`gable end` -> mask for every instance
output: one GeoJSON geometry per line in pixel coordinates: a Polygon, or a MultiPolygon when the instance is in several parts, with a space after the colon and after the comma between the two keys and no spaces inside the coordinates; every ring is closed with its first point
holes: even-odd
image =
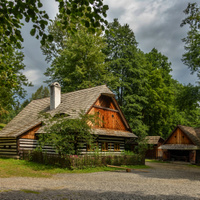
{"type": "Polygon", "coordinates": [[[168,138],[165,142],[165,144],[191,144],[195,145],[194,144],[190,138],[178,127],[176,127],[176,128],[168,138]]]}

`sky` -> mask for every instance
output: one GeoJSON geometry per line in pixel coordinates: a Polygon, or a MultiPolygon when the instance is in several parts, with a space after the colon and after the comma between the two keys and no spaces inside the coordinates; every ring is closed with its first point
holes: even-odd
{"type": "MultiPolygon", "coordinates": [[[[134,33],[139,47],[144,53],[148,53],[154,48],[166,56],[167,56],[172,65],[172,77],[181,83],[186,85],[190,83],[195,85],[197,81],[197,77],[195,74],[191,75],[188,67],[183,64],[181,60],[184,49],[184,44],[181,39],[187,36],[188,27],[186,26],[181,28],[180,25],[182,21],[186,16],[183,11],[187,6],[189,2],[196,2],[191,0],[125,0],[122,1],[118,0],[103,0],[104,4],[109,6],[108,14],[107,18],[108,22],[112,22],[114,18],[118,18],[121,25],[128,24],[134,33]]],[[[23,50],[25,57],[24,62],[26,66],[24,73],[28,79],[34,86],[30,88],[25,88],[27,91],[27,99],[42,85],[46,85],[42,82],[48,79],[44,74],[49,64],[45,61],[45,57],[42,53],[39,40],[35,39],[34,37],[30,36],[31,24],[25,24],[22,30],[22,34],[24,38],[23,44],[24,48],[23,50]]],[[[42,0],[44,7],[51,19],[54,19],[58,10],[57,3],[53,0],[42,0]]]]}

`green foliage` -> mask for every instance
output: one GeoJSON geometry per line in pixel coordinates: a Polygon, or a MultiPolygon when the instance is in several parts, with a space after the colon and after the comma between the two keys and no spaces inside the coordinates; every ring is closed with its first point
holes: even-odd
{"type": "Polygon", "coordinates": [[[143,111],[144,115],[144,120],[145,124],[149,127],[148,135],[159,135],[165,137],[171,129],[172,123],[171,119],[174,112],[174,101],[173,80],[170,74],[171,70],[172,71],[171,67],[171,63],[168,62],[168,58],[160,53],[154,48],[150,53],[146,54],[146,58],[148,63],[148,72],[146,88],[147,99],[148,99],[143,111]]]}
{"type": "Polygon", "coordinates": [[[88,124],[89,121],[94,122],[94,117],[90,115],[86,115],[81,113],[79,118],[73,119],[68,118],[64,117],[60,117],[56,116],[45,121],[46,126],[45,130],[45,134],[41,134],[39,138],[39,140],[41,147],[46,145],[47,144],[53,146],[59,154],[63,156],[68,155],[74,154],[78,155],[80,153],[79,150],[81,146],[85,144],[85,143],[90,144],[93,142],[94,137],[92,134],[92,130],[90,126],[88,124]]]}
{"type": "Polygon", "coordinates": [[[104,62],[105,56],[101,50],[106,46],[101,35],[101,30],[95,34],[89,33],[87,29],[86,29],[80,25],[76,33],[72,34],[67,34],[65,30],[57,32],[57,26],[59,29],[58,19],[49,27],[49,31],[53,33],[55,40],[53,44],[48,43],[42,47],[44,53],[47,57],[47,60],[52,62],[50,67],[46,71],[45,75],[50,77],[48,83],[56,81],[60,83],[62,87],[62,91],[66,92],[73,91],[80,89],[91,87],[102,84],[105,78],[105,66],[104,62]]]}
{"type": "Polygon", "coordinates": [[[179,89],[176,100],[176,104],[178,108],[179,111],[188,111],[195,110],[198,106],[199,108],[200,91],[200,87],[198,86],[194,86],[190,84],[189,84],[185,86],[181,86],[179,89]]]}
{"type": "Polygon", "coordinates": [[[108,81],[108,85],[113,91],[116,95],[116,97],[134,133],[141,135],[146,134],[147,127],[145,125],[142,120],[143,118],[142,114],[143,106],[147,100],[145,94],[145,85],[147,72],[145,68],[146,67],[146,63],[144,54],[137,47],[137,43],[133,32],[126,23],[123,27],[116,18],[110,25],[109,23],[109,33],[106,34],[107,47],[104,51],[107,56],[106,61],[108,65],[108,70],[110,78],[108,81]]]}
{"type": "Polygon", "coordinates": [[[127,156],[132,155],[136,154],[132,151],[124,151],[120,154],[125,155],[129,155],[127,156]]]}
{"type": "Polygon", "coordinates": [[[3,52],[3,48],[0,51],[0,121],[2,121],[9,113],[13,111],[14,107],[18,107],[18,97],[23,98],[25,98],[24,97],[26,93],[24,89],[23,90],[23,86],[31,86],[24,74],[23,76],[22,70],[24,70],[25,66],[23,63],[24,54],[9,40],[8,39],[9,44],[4,49],[7,52],[3,52]]]}
{"type": "Polygon", "coordinates": [[[34,100],[43,98],[51,96],[50,95],[50,93],[48,87],[46,87],[40,86],[34,94],[33,92],[31,99],[29,100],[34,100]]]}
{"type": "MultiPolygon", "coordinates": [[[[46,40],[52,41],[52,36],[45,33],[45,29],[49,22],[49,17],[45,10],[42,10],[43,5],[40,0],[36,0],[32,1],[31,0],[25,1],[21,0],[13,1],[5,0],[0,2],[0,29],[2,33],[0,40],[0,43],[5,46],[9,43],[6,42],[7,38],[13,42],[19,47],[22,47],[20,42],[24,42],[21,34],[21,28],[24,24],[20,21],[24,18],[27,23],[31,21],[33,24],[30,34],[38,39],[41,38],[41,42],[43,45],[46,40]]],[[[67,0],[69,1],[61,0],[55,0],[59,5],[59,14],[63,19],[63,29],[67,29],[67,30],[72,32],[76,31],[76,28],[71,26],[74,20],[78,21],[80,17],[87,16],[87,20],[83,24],[91,31],[95,31],[95,27],[101,27],[104,31],[104,27],[108,22],[104,19],[106,16],[106,11],[108,10],[108,6],[104,5],[103,4],[102,0],[95,0],[91,2],[90,0],[81,1],[75,0],[67,0]]]]}
{"type": "Polygon", "coordinates": [[[6,124],[4,124],[0,123],[0,130],[6,126],[6,124]]]}
{"type": "Polygon", "coordinates": [[[74,170],[81,169],[89,169],[99,167],[103,167],[109,165],[114,165],[119,166],[124,165],[128,166],[129,165],[144,165],[144,159],[141,155],[137,154],[127,155],[92,155],[94,154],[88,155],[90,154],[82,155],[68,155],[64,157],[57,156],[53,156],[49,154],[45,154],[41,152],[33,152],[31,158],[32,161],[42,163],[48,165],[57,166],[74,170]]]}
{"type": "Polygon", "coordinates": [[[182,59],[183,63],[187,65],[190,68],[191,72],[198,72],[198,76],[200,77],[200,7],[198,3],[188,3],[188,5],[184,12],[187,16],[183,21],[182,20],[181,27],[182,27],[186,25],[189,25],[189,30],[187,33],[187,37],[183,38],[183,42],[185,43],[185,51],[187,51],[183,54],[182,59]]]}
{"type": "Polygon", "coordinates": [[[176,124],[180,124],[195,127],[199,127],[200,125],[200,117],[199,119],[200,113],[199,98],[200,93],[199,86],[194,86],[190,84],[186,85],[183,85],[178,83],[174,83],[175,91],[175,107],[176,111],[175,114],[174,121],[176,124]]]}

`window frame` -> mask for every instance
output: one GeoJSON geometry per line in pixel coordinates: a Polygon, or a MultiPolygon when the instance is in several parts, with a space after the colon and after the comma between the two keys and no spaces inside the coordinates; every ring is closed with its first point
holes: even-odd
{"type": "Polygon", "coordinates": [[[114,150],[115,152],[118,151],[116,152],[120,151],[120,143],[114,143],[114,150]]]}
{"type": "Polygon", "coordinates": [[[108,151],[108,142],[101,142],[101,150],[105,152],[106,151],[108,151]]]}

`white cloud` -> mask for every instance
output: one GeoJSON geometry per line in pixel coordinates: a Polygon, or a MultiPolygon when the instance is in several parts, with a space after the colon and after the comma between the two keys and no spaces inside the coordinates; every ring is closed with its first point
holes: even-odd
{"type": "MultiPolygon", "coordinates": [[[[188,84],[189,82],[194,84],[197,80],[196,75],[190,75],[190,72],[185,65],[181,62],[181,57],[184,51],[184,43],[180,40],[187,35],[187,27],[180,28],[180,23],[185,17],[183,11],[187,6],[188,0],[122,0],[105,0],[103,3],[109,5],[108,15],[107,19],[110,23],[114,18],[118,18],[120,23],[123,24],[127,23],[133,31],[135,33],[136,39],[139,43],[139,48],[146,53],[155,47],[162,53],[167,56],[172,64],[173,71],[172,73],[173,77],[182,83],[188,84]]],[[[24,47],[26,69],[24,73],[30,81],[32,81],[35,87],[31,88],[32,89],[27,88],[28,93],[35,92],[38,87],[43,84],[43,81],[47,79],[43,74],[45,72],[48,65],[45,60],[45,58],[42,54],[39,41],[30,36],[31,25],[29,23],[23,30],[23,37],[25,38],[24,47]]],[[[44,7],[43,7],[48,13],[51,19],[54,19],[58,10],[58,4],[53,0],[42,0],[44,7]]],[[[190,0],[190,2],[195,2],[195,0],[190,0]]]]}
{"type": "Polygon", "coordinates": [[[40,82],[41,76],[41,72],[38,70],[30,69],[32,70],[26,70],[24,73],[24,74],[28,79],[29,81],[34,83],[35,82],[40,82]]]}
{"type": "MultiPolygon", "coordinates": [[[[150,51],[154,47],[158,49],[161,53],[168,57],[172,65],[173,73],[172,71],[173,78],[177,79],[179,82],[187,84],[190,83],[195,84],[197,80],[196,75],[190,75],[190,71],[188,70],[187,66],[183,65],[181,58],[184,51],[184,43],[180,40],[185,37],[187,32],[187,27],[181,28],[180,25],[181,21],[186,17],[183,11],[187,6],[188,2],[187,0],[141,0],[125,0],[121,1],[115,0],[106,0],[104,4],[108,3],[109,7],[108,17],[109,21],[113,21],[113,18],[118,18],[121,24],[128,24],[133,31],[136,37],[137,42],[139,42],[139,48],[146,53],[150,51]]],[[[189,1],[192,2],[196,2],[193,0],[189,1]]]]}

